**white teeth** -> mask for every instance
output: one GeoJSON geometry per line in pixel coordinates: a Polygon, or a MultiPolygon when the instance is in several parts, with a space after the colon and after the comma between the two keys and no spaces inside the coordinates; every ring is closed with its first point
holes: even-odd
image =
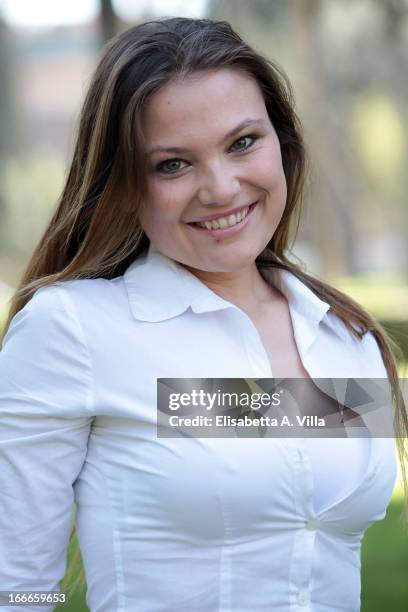
{"type": "Polygon", "coordinates": [[[232,214],[227,217],[221,217],[216,220],[201,222],[197,222],[198,225],[209,230],[222,229],[233,226],[241,221],[245,218],[249,211],[249,206],[243,210],[235,214],[232,214]]]}

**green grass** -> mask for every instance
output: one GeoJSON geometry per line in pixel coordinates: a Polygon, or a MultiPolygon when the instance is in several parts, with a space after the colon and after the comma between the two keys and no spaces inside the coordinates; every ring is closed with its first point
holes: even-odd
{"type": "Polygon", "coordinates": [[[407,528],[403,525],[401,517],[403,506],[403,501],[401,497],[396,495],[389,506],[384,520],[376,523],[368,529],[363,540],[362,553],[362,605],[361,612],[382,612],[386,610],[393,612],[403,612],[407,610],[408,604],[408,537],[407,528]]]}
{"type": "Polygon", "coordinates": [[[89,612],[89,609],[85,601],[85,590],[81,590],[77,589],[68,600],[66,604],[59,604],[55,609],[55,611],[62,612],[89,612]]]}

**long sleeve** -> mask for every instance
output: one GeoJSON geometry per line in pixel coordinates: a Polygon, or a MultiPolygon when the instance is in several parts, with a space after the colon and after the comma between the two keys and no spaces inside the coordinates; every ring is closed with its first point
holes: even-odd
{"type": "MultiPolygon", "coordinates": [[[[68,292],[59,285],[39,289],[25,307],[15,315],[5,338],[0,356],[0,591],[22,590],[39,591],[59,590],[59,583],[64,576],[74,497],[72,486],[83,466],[92,419],[92,374],[89,356],[82,330],[68,292]]],[[[31,611],[53,609],[54,606],[30,606],[31,611]]],[[[21,607],[13,606],[9,611],[18,612],[21,607]]]]}

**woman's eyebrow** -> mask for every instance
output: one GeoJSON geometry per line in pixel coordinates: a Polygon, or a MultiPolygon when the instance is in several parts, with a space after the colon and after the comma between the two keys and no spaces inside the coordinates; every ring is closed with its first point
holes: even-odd
{"type": "MultiPolygon", "coordinates": [[[[265,124],[265,119],[255,119],[247,118],[241,122],[235,127],[226,134],[222,140],[221,144],[235,135],[245,128],[250,126],[257,125],[261,125],[265,124]]],[[[189,149],[181,147],[168,147],[157,145],[148,151],[149,156],[157,152],[159,152],[185,154],[192,153],[189,149]]]]}

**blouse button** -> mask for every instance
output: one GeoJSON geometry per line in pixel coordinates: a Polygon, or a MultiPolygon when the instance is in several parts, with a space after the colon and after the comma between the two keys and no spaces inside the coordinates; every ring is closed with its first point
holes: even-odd
{"type": "Polygon", "coordinates": [[[297,597],[297,601],[299,605],[304,606],[308,605],[309,601],[309,596],[308,592],[304,591],[300,591],[302,592],[299,592],[297,597]]]}
{"type": "Polygon", "coordinates": [[[306,524],[306,529],[311,530],[315,530],[317,529],[319,525],[319,521],[316,519],[310,519],[306,524]]]}

